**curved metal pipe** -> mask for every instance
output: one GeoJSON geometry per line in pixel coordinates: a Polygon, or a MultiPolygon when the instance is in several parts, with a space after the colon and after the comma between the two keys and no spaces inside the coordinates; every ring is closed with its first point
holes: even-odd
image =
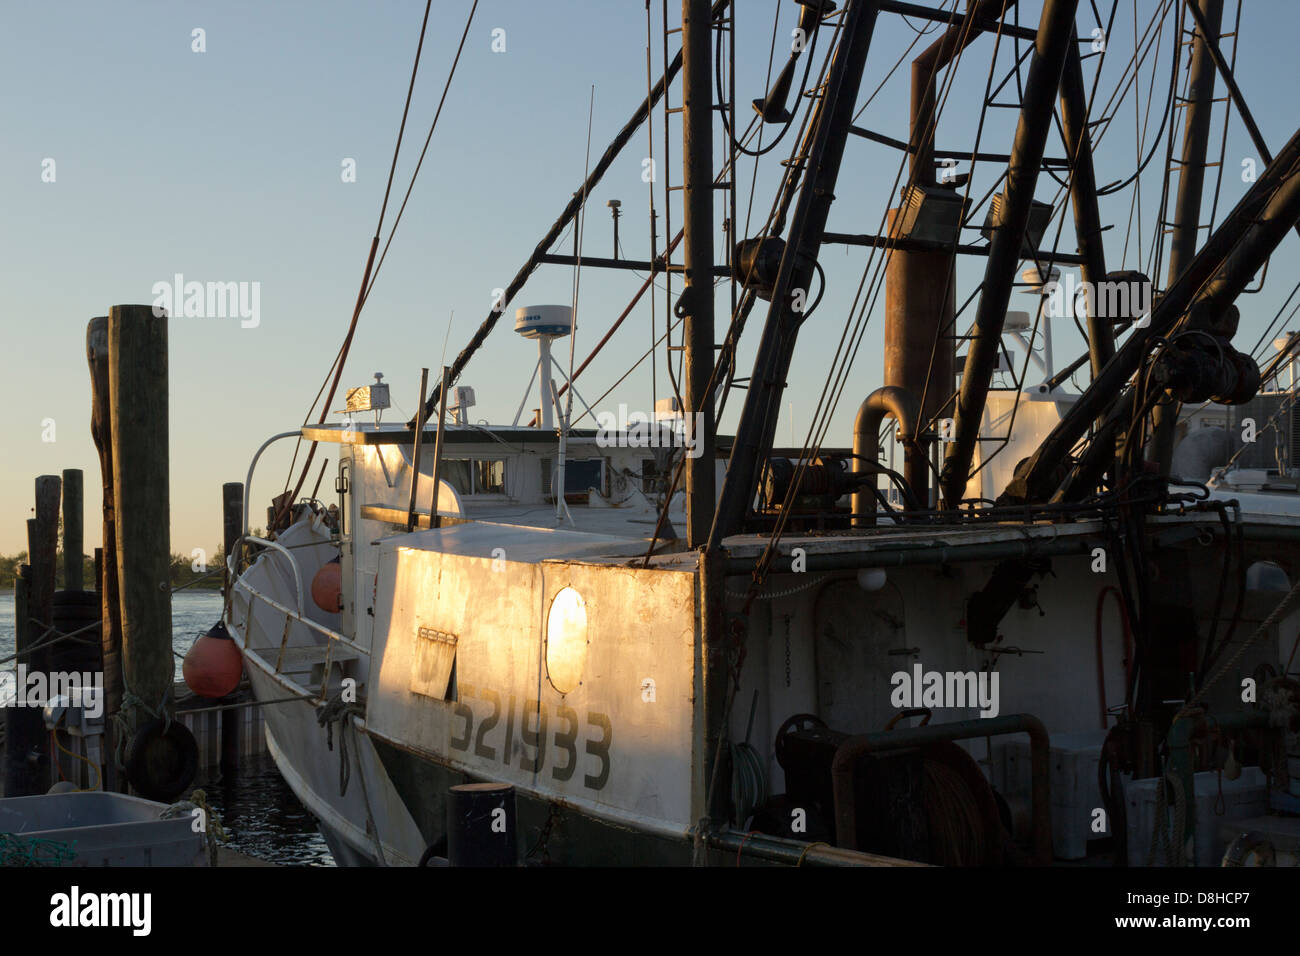
{"type": "Polygon", "coordinates": [[[1024,732],[1030,737],[1031,769],[1031,805],[1035,863],[1048,866],[1052,860],[1052,837],[1050,813],[1049,739],[1046,729],[1039,719],[1029,714],[1017,714],[991,718],[983,718],[854,736],[842,742],[835,753],[832,766],[836,843],[842,849],[857,850],[857,827],[854,770],[859,759],[871,753],[921,746],[932,743],[1024,732]]]}
{"type": "Polygon", "coordinates": [[[930,128],[935,122],[937,77],[963,49],[981,37],[984,31],[1010,12],[1016,0],[977,0],[966,12],[952,22],[943,34],[913,60],[911,78],[911,111],[909,151],[911,155],[910,175],[917,184],[923,185],[935,183],[934,154],[936,137],[930,128]],[[979,21],[992,21],[978,27],[979,21]]]}
{"type": "MultiPolygon", "coordinates": [[[[859,408],[854,426],[852,474],[868,472],[865,462],[877,462],[879,455],[879,431],[885,417],[892,416],[897,420],[905,450],[904,477],[912,492],[926,487],[926,462],[915,439],[919,423],[919,400],[904,388],[888,385],[877,389],[868,395],[859,408]]],[[[852,498],[853,527],[871,527],[875,525],[876,499],[867,491],[854,491],[852,498]]]]}

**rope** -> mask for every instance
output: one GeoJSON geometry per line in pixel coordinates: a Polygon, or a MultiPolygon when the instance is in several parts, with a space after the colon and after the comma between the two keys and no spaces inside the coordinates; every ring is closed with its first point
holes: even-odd
{"type": "Polygon", "coordinates": [[[1151,846],[1148,856],[1148,865],[1155,865],[1157,847],[1163,849],[1166,866],[1183,866],[1185,849],[1183,838],[1186,813],[1186,797],[1181,779],[1176,775],[1167,773],[1156,789],[1156,807],[1151,846]],[[1166,787],[1172,789],[1174,797],[1174,837],[1168,831],[1167,816],[1168,809],[1166,787]]]}
{"type": "Polygon", "coordinates": [[[112,715],[117,732],[115,736],[116,744],[114,755],[115,767],[120,770],[125,770],[125,753],[130,726],[125,716],[133,707],[154,718],[164,720],[164,734],[170,727],[171,717],[167,714],[165,705],[171,690],[170,686],[163,691],[163,696],[156,708],[152,707],[130,689],[124,665],[121,669],[123,693],[118,711],[112,715]]]}
{"type": "Polygon", "coordinates": [[[219,815],[208,805],[205,790],[195,788],[189,799],[172,803],[159,814],[159,819],[172,819],[192,816],[194,810],[199,809],[203,814],[204,826],[203,830],[204,840],[210,866],[217,866],[218,842],[226,842],[229,837],[222,824],[219,815]]]}
{"type": "MultiPolygon", "coordinates": [[[[84,632],[100,626],[100,621],[97,620],[74,631],[65,633],[59,632],[52,626],[48,626],[46,631],[32,644],[26,648],[0,660],[0,664],[6,664],[22,656],[28,655],[51,646],[62,640],[74,638],[84,632]]],[[[33,618],[28,618],[29,622],[44,626],[45,623],[33,618]]],[[[80,643],[93,643],[86,639],[79,639],[80,643]]]]}
{"type": "Polygon", "coordinates": [[[989,853],[983,821],[969,788],[957,771],[937,761],[927,759],[923,763],[925,790],[923,804],[929,826],[931,847],[939,864],[949,866],[975,866],[987,864],[989,853]]]}
{"type": "Polygon", "coordinates": [[[1225,661],[1213,675],[1205,682],[1192,699],[1187,702],[1174,717],[1174,721],[1189,715],[1191,710],[1202,700],[1207,692],[1228,673],[1251,645],[1265,635],[1273,625],[1292,610],[1300,599],[1300,580],[1295,584],[1270,615],[1238,648],[1231,658],[1225,661]]]}
{"type": "MultiPolygon", "coordinates": [[[[317,723],[326,729],[328,749],[333,750],[333,727],[339,725],[339,751],[340,759],[339,782],[339,796],[344,796],[350,783],[351,767],[348,756],[347,733],[349,728],[356,732],[351,720],[352,715],[362,716],[365,710],[358,704],[343,701],[341,688],[317,709],[317,723]]],[[[378,860],[382,866],[387,864],[371,808],[369,797],[362,771],[361,790],[366,812],[366,834],[371,838],[378,860]]],[[[358,755],[358,769],[361,769],[358,755]]]]}
{"type": "Polygon", "coordinates": [[[345,796],[350,779],[350,768],[347,756],[347,742],[343,729],[349,723],[352,715],[363,715],[365,710],[357,704],[343,701],[341,689],[319,707],[316,714],[318,725],[326,729],[328,750],[333,751],[334,725],[340,724],[339,741],[340,762],[339,795],[345,796]]]}

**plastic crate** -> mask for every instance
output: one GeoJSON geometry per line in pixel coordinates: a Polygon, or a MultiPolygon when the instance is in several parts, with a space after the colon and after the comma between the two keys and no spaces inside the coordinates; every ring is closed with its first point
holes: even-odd
{"type": "Polygon", "coordinates": [[[100,792],[62,793],[0,799],[0,832],[12,834],[22,840],[43,839],[66,845],[76,854],[66,866],[203,866],[207,864],[203,833],[194,833],[190,814],[170,819],[158,818],[168,805],[124,794],[100,792]]]}

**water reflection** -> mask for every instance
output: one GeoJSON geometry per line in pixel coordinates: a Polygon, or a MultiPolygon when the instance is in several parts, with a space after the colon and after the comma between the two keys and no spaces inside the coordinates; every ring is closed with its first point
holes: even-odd
{"type": "Polygon", "coordinates": [[[229,839],[224,847],[277,864],[307,866],[333,866],[334,862],[312,816],[302,805],[282,778],[268,754],[242,757],[239,769],[233,780],[223,782],[216,767],[200,774],[194,786],[204,788],[209,806],[218,814],[229,839]]]}

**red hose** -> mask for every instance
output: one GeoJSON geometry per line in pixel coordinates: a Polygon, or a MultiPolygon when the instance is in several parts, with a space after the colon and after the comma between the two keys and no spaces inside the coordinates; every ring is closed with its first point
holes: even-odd
{"type": "Polygon", "coordinates": [[[1130,623],[1121,592],[1114,586],[1107,586],[1100,591],[1096,605],[1095,620],[1095,630],[1098,684],[1101,726],[1104,731],[1107,727],[1107,706],[1105,688],[1102,618],[1107,593],[1114,593],[1119,603],[1125,651],[1125,661],[1126,687],[1131,680],[1131,672],[1133,661],[1133,643],[1130,623]]]}

